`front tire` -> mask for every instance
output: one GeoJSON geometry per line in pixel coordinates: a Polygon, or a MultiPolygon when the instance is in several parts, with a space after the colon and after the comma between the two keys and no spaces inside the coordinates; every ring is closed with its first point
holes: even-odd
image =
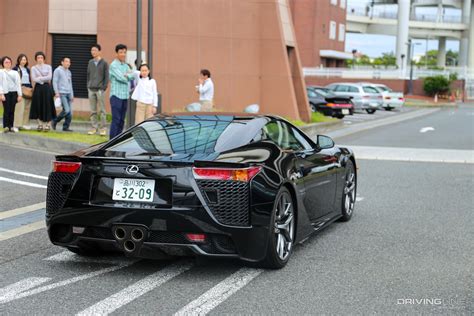
{"type": "Polygon", "coordinates": [[[354,164],[351,160],[348,160],[346,167],[346,172],[344,185],[343,192],[341,207],[341,212],[342,216],[340,220],[343,221],[349,221],[352,217],[356,200],[357,180],[354,164]]]}
{"type": "Polygon", "coordinates": [[[374,109],[366,109],[366,112],[369,114],[373,114],[377,111],[374,109]]]}
{"type": "Polygon", "coordinates": [[[282,186],[276,198],[269,229],[269,234],[266,257],[259,265],[264,268],[277,269],[283,268],[287,263],[293,251],[295,235],[295,224],[296,218],[295,213],[294,202],[288,189],[282,186]]]}

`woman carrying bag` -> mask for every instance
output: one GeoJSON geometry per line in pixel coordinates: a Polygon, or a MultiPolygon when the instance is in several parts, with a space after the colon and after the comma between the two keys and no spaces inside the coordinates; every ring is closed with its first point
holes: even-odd
{"type": "Polygon", "coordinates": [[[29,121],[29,116],[30,112],[31,102],[33,91],[31,81],[31,73],[28,67],[28,57],[24,54],[20,54],[17,59],[16,66],[12,69],[19,73],[21,80],[22,94],[23,100],[16,105],[15,111],[15,115],[14,126],[21,130],[30,130],[29,121]]]}
{"type": "Polygon", "coordinates": [[[8,56],[2,57],[1,64],[4,70],[2,70],[5,74],[2,80],[2,98],[4,110],[3,121],[4,133],[11,132],[17,132],[18,130],[14,129],[14,119],[15,107],[17,103],[22,101],[21,81],[19,75],[16,71],[12,69],[12,60],[8,56]]]}
{"type": "Polygon", "coordinates": [[[52,77],[52,67],[45,63],[45,55],[42,51],[35,54],[36,65],[31,68],[31,78],[34,83],[34,87],[30,115],[30,119],[38,120],[38,126],[36,130],[48,132],[51,128],[51,120],[56,117],[56,112],[54,104],[52,88],[50,84],[52,77]]]}

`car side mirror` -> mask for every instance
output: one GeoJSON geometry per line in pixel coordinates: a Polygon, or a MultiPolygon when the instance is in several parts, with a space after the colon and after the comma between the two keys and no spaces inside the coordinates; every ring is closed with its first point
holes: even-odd
{"type": "Polygon", "coordinates": [[[335,145],[334,141],[329,137],[324,135],[318,135],[316,145],[318,150],[327,149],[333,148],[335,145]]]}

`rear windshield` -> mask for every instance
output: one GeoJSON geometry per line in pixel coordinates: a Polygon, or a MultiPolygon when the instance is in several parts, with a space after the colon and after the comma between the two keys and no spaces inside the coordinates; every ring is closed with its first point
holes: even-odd
{"type": "Polygon", "coordinates": [[[225,118],[218,120],[188,119],[154,120],[146,121],[135,127],[119,139],[103,149],[103,154],[110,157],[115,156],[132,156],[148,154],[163,155],[169,155],[177,153],[184,154],[204,154],[216,152],[222,152],[248,144],[257,134],[267,120],[263,118],[259,118],[248,120],[234,120],[225,118]]]}
{"type": "Polygon", "coordinates": [[[325,97],[333,97],[336,95],[333,92],[328,89],[322,88],[315,88],[314,91],[321,95],[325,97]]]}

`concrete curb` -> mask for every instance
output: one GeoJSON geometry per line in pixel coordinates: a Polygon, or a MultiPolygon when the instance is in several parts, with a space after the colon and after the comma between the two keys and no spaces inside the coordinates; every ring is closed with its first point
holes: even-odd
{"type": "Polygon", "coordinates": [[[25,135],[10,133],[5,134],[0,132],[0,142],[3,143],[16,146],[46,151],[56,154],[64,154],[74,152],[88,147],[92,145],[82,143],[68,142],[39,136],[25,135]]]}
{"type": "Polygon", "coordinates": [[[426,116],[432,114],[441,110],[439,107],[435,109],[421,109],[402,114],[392,117],[377,120],[369,122],[363,122],[359,123],[337,130],[332,131],[326,134],[333,138],[339,138],[347,136],[353,134],[365,131],[379,127],[383,126],[397,123],[416,118],[426,116]]]}

